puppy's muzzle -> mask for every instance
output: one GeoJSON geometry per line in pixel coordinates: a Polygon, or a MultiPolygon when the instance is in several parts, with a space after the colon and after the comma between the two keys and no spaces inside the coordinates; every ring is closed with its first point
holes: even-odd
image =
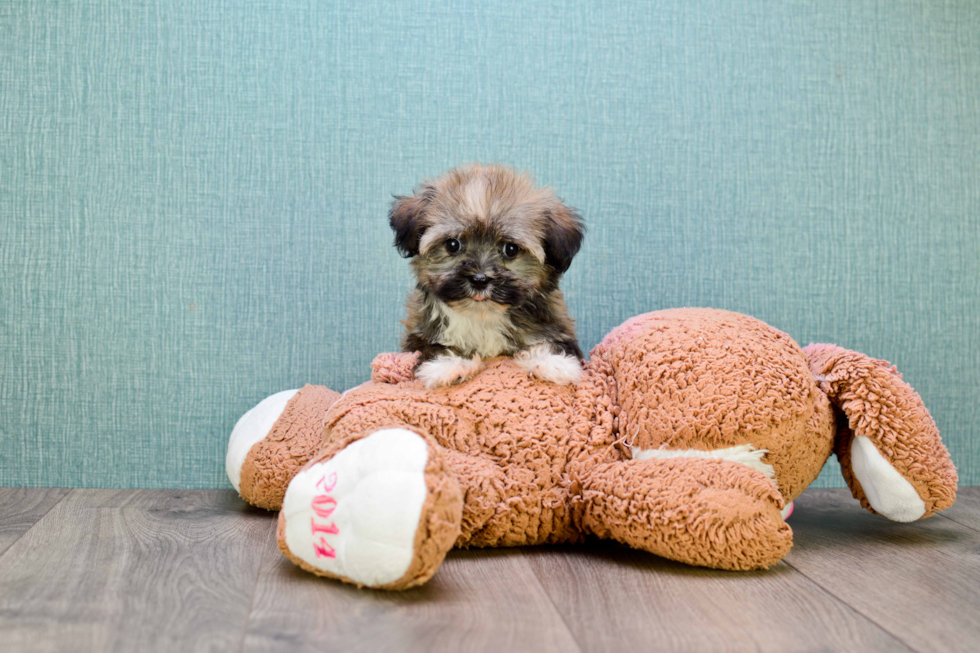
{"type": "Polygon", "coordinates": [[[468,282],[475,290],[480,291],[485,290],[489,285],[491,280],[483,273],[477,273],[467,277],[468,282]]]}

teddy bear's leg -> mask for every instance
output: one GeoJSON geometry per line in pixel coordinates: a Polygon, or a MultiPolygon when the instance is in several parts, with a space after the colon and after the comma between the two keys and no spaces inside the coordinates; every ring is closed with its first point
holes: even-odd
{"type": "Polygon", "coordinates": [[[226,459],[226,471],[230,481],[243,499],[253,505],[270,510],[278,510],[287,485],[293,476],[319,449],[322,437],[323,421],[327,411],[341,395],[325,387],[308,385],[301,389],[281,392],[266,398],[240,418],[230,437],[226,459]]]}
{"type": "Polygon", "coordinates": [[[405,589],[424,583],[432,576],[459,536],[463,499],[457,479],[447,465],[442,450],[430,437],[415,429],[402,425],[392,425],[326,444],[323,450],[297,473],[286,490],[279,518],[277,536],[280,550],[295,563],[309,572],[362,586],[385,589],[405,589]]]}
{"type": "Polygon", "coordinates": [[[906,522],[929,516],[952,505],[955,498],[957,474],[935,424],[917,393],[903,381],[896,368],[882,361],[832,345],[812,344],[805,348],[809,366],[820,387],[847,418],[836,438],[835,451],[852,494],[868,509],[895,521],[906,522]]]}
{"type": "Polygon", "coordinates": [[[514,528],[511,519],[511,507],[507,502],[507,478],[500,466],[489,460],[453,450],[443,450],[447,460],[459,482],[464,499],[460,535],[455,545],[463,547],[504,546],[516,544],[523,539],[523,531],[514,528]]]}
{"type": "MultiPolygon", "coordinates": [[[[519,502],[523,486],[517,479],[509,479],[499,464],[487,458],[462,452],[454,448],[436,445],[441,456],[459,484],[463,498],[462,518],[457,546],[505,546],[523,544],[527,538],[527,524],[515,524],[514,516],[522,511],[509,498],[519,502]]],[[[421,401],[412,402],[399,395],[389,398],[383,395],[369,400],[358,401],[356,410],[337,410],[327,421],[324,433],[324,447],[337,450],[368,433],[394,425],[416,430],[433,443],[451,441],[456,415],[453,408],[421,401]]]]}
{"type": "Polygon", "coordinates": [[[712,458],[679,457],[618,462],[598,465],[582,483],[583,512],[581,520],[583,530],[604,538],[610,538],[657,555],[690,564],[722,569],[743,570],[766,568],[778,562],[792,547],[792,532],[779,513],[785,504],[778,489],[764,474],[741,463],[712,458]]]}

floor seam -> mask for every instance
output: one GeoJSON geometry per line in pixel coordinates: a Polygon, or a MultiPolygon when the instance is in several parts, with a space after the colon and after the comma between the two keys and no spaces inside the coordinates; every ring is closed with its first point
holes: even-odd
{"type": "MultiPolygon", "coordinates": [[[[238,649],[240,653],[244,652],[244,645],[246,640],[252,612],[254,608],[255,598],[257,593],[257,589],[268,550],[264,549],[260,557],[249,603],[245,622],[243,626],[243,631],[240,645],[238,649]]],[[[276,528],[270,528],[272,537],[276,538],[276,528]]],[[[277,523],[274,520],[273,524],[277,523]]]]}
{"type": "Polygon", "coordinates": [[[940,513],[936,513],[936,515],[945,518],[945,519],[964,527],[975,532],[980,533],[980,529],[977,528],[968,524],[966,524],[958,520],[953,517],[940,513]]]}
{"type": "Polygon", "coordinates": [[[1,552],[0,553],[0,560],[26,535],[32,530],[56,507],[69,496],[74,493],[76,488],[57,488],[60,489],[65,489],[69,490],[56,501],[27,529],[22,533],[1,552]]]}
{"type": "Polygon", "coordinates": [[[544,586],[536,570],[532,564],[528,556],[522,551],[521,556],[531,569],[534,578],[539,587],[552,606],[555,613],[559,618],[569,634],[575,643],[577,648],[580,653],[585,653],[586,650],[578,639],[574,631],[572,630],[564,616],[555,603],[550,593],[544,586]]]}
{"type": "Polygon", "coordinates": [[[852,605],[846,600],[836,594],[816,580],[812,578],[784,558],[783,561],[791,568],[833,598],[849,608],[875,626],[908,648],[909,650],[919,652],[920,650],[906,641],[901,637],[884,626],[858,608],[852,605]]]}

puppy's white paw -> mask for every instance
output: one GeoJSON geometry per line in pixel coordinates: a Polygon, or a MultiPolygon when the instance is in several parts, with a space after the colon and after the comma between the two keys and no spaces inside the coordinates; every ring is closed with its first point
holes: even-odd
{"type": "Polygon", "coordinates": [[[425,362],[417,368],[415,376],[423,382],[427,389],[431,389],[455,384],[472,378],[483,366],[480,357],[476,356],[471,359],[459,357],[454,355],[443,355],[425,362]]]}
{"type": "Polygon", "coordinates": [[[581,363],[577,358],[564,354],[554,354],[548,344],[540,344],[532,347],[515,355],[515,360],[521,368],[540,379],[561,385],[570,384],[576,384],[580,381],[582,372],[581,363]]]}

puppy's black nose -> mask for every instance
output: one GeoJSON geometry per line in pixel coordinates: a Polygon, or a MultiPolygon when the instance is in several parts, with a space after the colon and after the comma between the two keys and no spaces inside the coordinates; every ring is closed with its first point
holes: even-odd
{"type": "Polygon", "coordinates": [[[469,281],[471,285],[475,288],[479,290],[485,288],[489,284],[489,280],[485,274],[481,273],[477,273],[469,277],[469,281]]]}

